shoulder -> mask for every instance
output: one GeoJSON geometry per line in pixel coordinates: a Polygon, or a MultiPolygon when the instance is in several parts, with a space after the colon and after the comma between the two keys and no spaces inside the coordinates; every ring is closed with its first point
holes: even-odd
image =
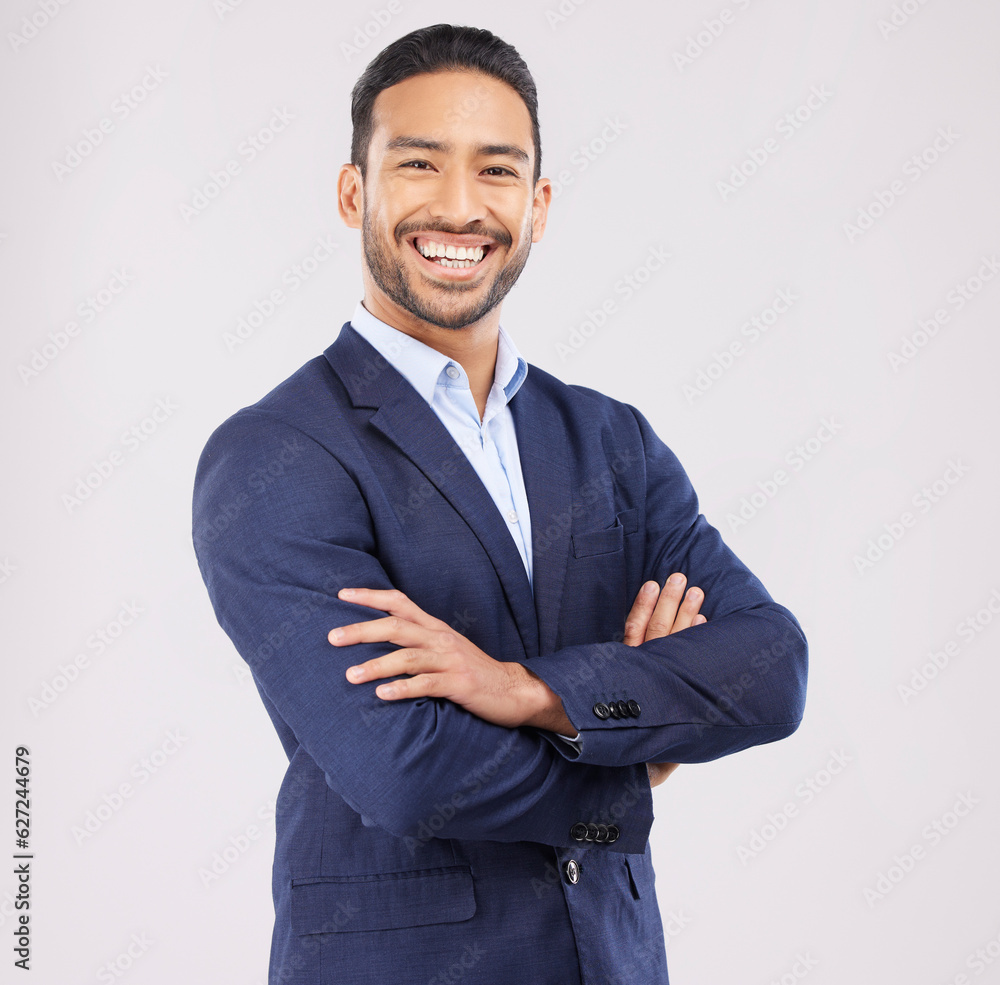
{"type": "Polygon", "coordinates": [[[322,529],[322,523],[347,503],[355,504],[358,490],[349,465],[356,460],[349,447],[351,402],[345,395],[343,385],[323,355],[310,360],[257,401],[236,411],[214,429],[200,454],[194,476],[193,500],[194,536],[196,551],[221,551],[225,546],[222,531],[236,544],[242,545],[289,525],[307,530],[322,529]]]}
{"type": "Polygon", "coordinates": [[[332,406],[341,407],[344,402],[343,386],[325,356],[319,355],[310,360],[254,403],[237,411],[229,420],[238,420],[248,416],[260,419],[268,419],[308,431],[319,420],[329,416],[332,406]]]}
{"type": "Polygon", "coordinates": [[[351,455],[344,451],[351,439],[351,402],[338,375],[324,355],[315,356],[255,402],[235,411],[212,431],[198,459],[194,482],[196,514],[223,502],[305,499],[320,489],[339,489],[344,471],[342,463],[351,455]]]}
{"type": "Polygon", "coordinates": [[[253,403],[238,409],[214,429],[207,441],[205,453],[222,447],[267,448],[298,436],[321,444],[328,443],[344,430],[350,401],[340,380],[325,355],[317,355],[253,403]]]}
{"type": "Polygon", "coordinates": [[[534,433],[541,438],[547,423],[554,423],[554,416],[574,455],[584,455],[588,449],[598,448],[608,460],[630,463],[641,471],[647,471],[652,464],[669,475],[683,476],[683,470],[675,454],[655,431],[646,418],[635,406],[589,387],[567,383],[531,364],[523,389],[532,381],[532,395],[521,416],[527,433],[533,432],[528,417],[536,414],[542,423],[534,433]]]}
{"type": "Polygon", "coordinates": [[[547,401],[561,409],[569,419],[586,420],[614,427],[624,427],[634,431],[637,427],[637,418],[642,418],[633,406],[592,388],[576,384],[567,383],[533,364],[529,364],[529,370],[525,385],[530,382],[534,391],[547,401]]]}

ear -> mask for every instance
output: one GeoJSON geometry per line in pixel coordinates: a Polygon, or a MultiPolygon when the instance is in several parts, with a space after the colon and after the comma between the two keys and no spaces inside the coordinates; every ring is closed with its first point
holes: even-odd
{"type": "Polygon", "coordinates": [[[532,209],[532,242],[537,242],[541,240],[546,226],[548,211],[552,195],[552,182],[546,178],[540,178],[536,184],[532,209]]]}
{"type": "Polygon", "coordinates": [[[358,229],[362,228],[363,206],[363,180],[357,167],[351,163],[342,165],[337,180],[338,205],[340,216],[348,227],[358,229]]]}

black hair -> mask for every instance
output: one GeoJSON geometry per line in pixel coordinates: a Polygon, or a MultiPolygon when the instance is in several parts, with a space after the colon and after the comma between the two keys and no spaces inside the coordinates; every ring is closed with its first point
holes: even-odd
{"type": "Polygon", "coordinates": [[[528,110],[531,121],[534,150],[534,182],[539,179],[541,172],[541,148],[537,109],[537,90],[531,73],[515,48],[487,30],[464,26],[438,24],[416,30],[392,42],[369,63],[353,88],[351,114],[353,127],[351,161],[365,175],[369,146],[374,129],[373,109],[376,98],[382,91],[415,75],[448,70],[478,71],[507,84],[519,95],[528,110]]]}

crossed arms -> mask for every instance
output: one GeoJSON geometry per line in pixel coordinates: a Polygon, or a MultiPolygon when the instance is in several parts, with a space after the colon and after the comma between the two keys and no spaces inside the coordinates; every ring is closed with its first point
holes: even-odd
{"type": "MultiPolygon", "coordinates": [[[[195,491],[195,548],[217,617],[248,665],[289,757],[306,753],[346,804],[385,830],[402,837],[414,831],[442,795],[462,794],[463,806],[437,833],[437,837],[570,844],[569,829],[579,820],[607,818],[616,805],[631,804],[616,851],[643,852],[652,816],[648,762],[701,762],[791,734],[801,715],[805,673],[805,641],[793,616],[775,603],[700,515],[691,485],[672,454],[637,415],[632,434],[618,427],[643,464],[624,492],[644,504],[647,538],[635,559],[643,568],[640,584],[682,570],[704,590],[704,616],[666,609],[675,588],[660,594],[643,624],[652,596],[639,595],[621,643],[578,643],[522,660],[506,646],[513,628],[503,606],[492,606],[496,575],[478,561],[437,570],[433,579],[413,559],[414,540],[399,537],[393,487],[383,474],[396,460],[382,461],[379,474],[349,440],[314,437],[269,412],[247,408],[218,429],[201,457],[195,491]],[[597,721],[592,710],[596,695],[630,691],[643,698],[641,720],[597,721]],[[475,629],[482,651],[426,613],[445,613],[456,590],[481,618],[475,629]],[[410,617],[373,604],[374,596],[343,597],[344,588],[390,593],[396,588],[415,604],[410,617]],[[391,685],[411,700],[383,698],[370,682],[407,673],[391,685]],[[584,740],[581,754],[551,732],[571,734],[578,728],[584,740]],[[327,641],[332,626],[346,633],[336,646],[327,641]],[[347,677],[352,666],[364,667],[373,676],[347,677]],[[434,634],[445,651],[419,644],[434,634]],[[433,662],[401,670],[398,660],[433,662]],[[392,622],[371,628],[387,611],[392,622]],[[386,650],[399,637],[402,650],[386,650]]],[[[424,510],[475,558],[474,541],[460,521],[430,499],[424,510]]]]}
{"type": "MultiPolygon", "coordinates": [[[[448,699],[488,722],[508,728],[531,726],[573,737],[578,731],[565,713],[561,698],[523,663],[497,661],[447,624],[426,613],[400,591],[344,588],[338,597],[388,613],[386,617],[333,628],[327,637],[333,646],[388,642],[401,648],[347,669],[345,677],[355,685],[404,674],[411,676],[375,688],[376,695],[384,701],[428,697],[448,699]]],[[[708,621],[699,611],[704,594],[695,586],[685,592],[686,576],[678,571],[667,579],[661,591],[657,581],[647,581],[641,588],[625,621],[623,642],[631,647],[708,621]]],[[[661,784],[679,764],[647,762],[650,786],[661,784]]]]}

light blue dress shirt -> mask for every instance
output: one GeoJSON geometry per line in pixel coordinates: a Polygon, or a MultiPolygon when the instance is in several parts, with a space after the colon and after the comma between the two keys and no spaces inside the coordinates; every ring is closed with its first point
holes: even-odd
{"type": "Polygon", "coordinates": [[[351,321],[352,326],[401,374],[428,403],[465,454],[496,505],[521,556],[530,585],[532,574],[530,517],[518,450],[515,426],[508,404],[527,376],[527,364],[506,332],[500,327],[494,380],[481,421],[465,370],[461,365],[440,352],[377,319],[359,302],[351,321]]]}
{"type": "MultiPolygon", "coordinates": [[[[413,387],[427,402],[465,454],[496,505],[521,556],[530,585],[532,581],[532,559],[530,517],[517,443],[516,431],[509,403],[526,378],[528,367],[509,335],[500,326],[494,379],[481,420],[464,368],[449,357],[376,318],[359,301],[351,320],[352,327],[381,354],[413,387]]],[[[579,750],[583,747],[579,734],[574,738],[559,736],[579,750]]]]}

